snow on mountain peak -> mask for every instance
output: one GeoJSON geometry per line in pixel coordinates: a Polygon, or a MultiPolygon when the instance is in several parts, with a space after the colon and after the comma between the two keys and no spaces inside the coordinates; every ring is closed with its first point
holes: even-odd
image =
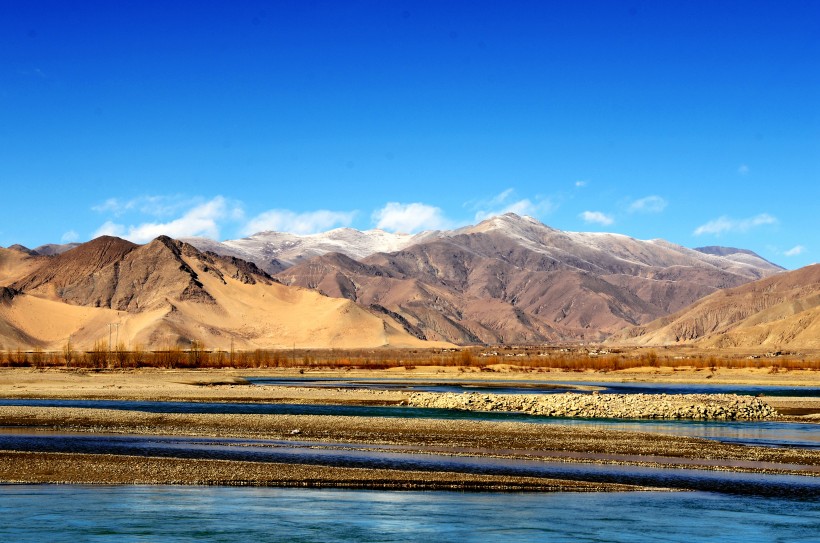
{"type": "Polygon", "coordinates": [[[271,231],[258,233],[246,238],[221,242],[201,239],[188,239],[184,240],[201,249],[251,260],[270,273],[276,273],[303,260],[328,253],[337,252],[358,260],[377,253],[393,253],[421,243],[473,234],[490,234],[503,236],[519,246],[561,260],[567,258],[591,262],[601,258],[616,259],[634,266],[707,266],[719,269],[729,269],[744,275],[758,275],[779,271],[777,267],[754,255],[739,253],[726,256],[706,254],[663,240],[639,240],[623,234],[592,232],[567,232],[552,228],[531,217],[507,213],[488,218],[478,224],[447,231],[427,231],[416,234],[396,233],[378,229],[361,231],[346,227],[319,233],[302,235],[271,231]]]}
{"type": "Polygon", "coordinates": [[[268,231],[256,233],[246,238],[217,242],[200,238],[184,240],[195,246],[218,253],[244,257],[255,262],[267,271],[274,273],[283,267],[288,267],[302,260],[332,252],[338,252],[358,260],[379,252],[395,252],[429,237],[432,233],[409,234],[393,233],[378,229],[362,231],[346,227],[342,227],[323,232],[311,234],[293,234],[284,232],[268,231]],[[256,258],[247,258],[252,254],[256,258]]]}

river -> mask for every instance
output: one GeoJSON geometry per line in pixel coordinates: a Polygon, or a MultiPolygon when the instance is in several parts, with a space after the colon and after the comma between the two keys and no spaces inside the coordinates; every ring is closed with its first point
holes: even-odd
{"type": "Polygon", "coordinates": [[[0,487],[0,540],[22,542],[116,541],[121,543],[154,541],[175,542],[209,541],[216,542],[254,541],[397,542],[409,541],[628,542],[815,542],[820,531],[820,506],[817,501],[715,494],[706,492],[585,494],[414,492],[216,487],[9,485],[0,487]]]}

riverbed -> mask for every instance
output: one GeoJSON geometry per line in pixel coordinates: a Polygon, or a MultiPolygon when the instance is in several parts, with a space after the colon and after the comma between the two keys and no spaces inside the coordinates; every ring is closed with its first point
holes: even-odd
{"type": "Polygon", "coordinates": [[[436,393],[469,392],[543,395],[573,392],[583,395],[733,393],[791,402],[810,413],[817,408],[816,383],[801,376],[799,385],[779,375],[776,382],[696,383],[626,382],[604,379],[539,379],[532,376],[463,376],[448,374],[394,377],[383,374],[302,376],[207,372],[41,373],[0,371],[0,480],[17,484],[0,485],[0,539],[22,541],[137,540],[378,541],[414,541],[427,536],[442,541],[514,540],[523,541],[657,540],[659,533],[668,541],[812,541],[820,527],[820,427],[811,416],[786,420],[742,421],[646,420],[546,417],[520,413],[409,407],[406,399],[421,388],[436,393]],[[60,482],[66,485],[29,486],[25,482],[60,482]]]}

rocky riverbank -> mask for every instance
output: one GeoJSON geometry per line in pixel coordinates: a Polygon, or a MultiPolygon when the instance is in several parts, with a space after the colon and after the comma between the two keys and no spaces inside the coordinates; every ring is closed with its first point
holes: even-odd
{"type": "Polygon", "coordinates": [[[12,406],[0,406],[0,418],[5,426],[59,432],[211,437],[294,441],[320,444],[338,443],[400,446],[406,450],[445,449],[470,450],[482,454],[498,454],[492,451],[514,451],[527,455],[535,451],[557,456],[617,455],[620,461],[626,461],[625,456],[684,458],[724,463],[724,469],[734,469],[738,461],[768,462],[820,466],[820,450],[747,446],[683,436],[604,429],[596,426],[462,420],[311,415],[270,415],[165,413],[78,408],[12,406]]]}
{"type": "Polygon", "coordinates": [[[62,484],[142,484],[301,487],[306,488],[337,488],[399,490],[421,490],[579,492],[642,491],[665,489],[623,484],[578,481],[533,477],[504,476],[441,471],[418,471],[394,469],[378,469],[281,463],[236,461],[206,459],[55,453],[0,451],[0,483],[27,484],[53,483],[62,484]]]}
{"type": "Polygon", "coordinates": [[[415,407],[457,409],[475,411],[503,411],[528,413],[534,415],[554,417],[648,419],[742,420],[767,420],[778,417],[777,411],[759,398],[729,394],[689,394],[685,395],[649,394],[583,394],[571,393],[540,395],[521,394],[441,393],[413,393],[408,399],[408,405],[415,407]]]}

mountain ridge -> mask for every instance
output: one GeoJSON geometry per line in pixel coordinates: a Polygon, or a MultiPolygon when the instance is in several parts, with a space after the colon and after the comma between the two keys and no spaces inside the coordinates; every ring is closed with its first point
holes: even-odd
{"type": "Polygon", "coordinates": [[[144,245],[136,245],[118,238],[102,237],[55,256],[37,258],[34,269],[3,288],[0,306],[0,345],[58,348],[70,337],[77,348],[88,348],[105,336],[113,324],[123,342],[148,348],[162,348],[173,344],[188,345],[195,340],[211,348],[225,349],[233,345],[240,349],[300,347],[323,348],[372,348],[387,345],[417,347],[451,345],[442,343],[427,343],[405,330],[406,326],[383,311],[371,311],[345,299],[331,299],[311,290],[283,285],[252,263],[200,251],[187,243],[161,236],[144,245]]]}
{"type": "Polygon", "coordinates": [[[786,348],[820,348],[820,265],[815,264],[736,287],[717,292],[700,300],[680,311],[641,326],[628,328],[610,338],[609,342],[653,346],[687,344],[718,348],[756,347],[765,346],[773,349],[786,348]]]}
{"type": "Polygon", "coordinates": [[[487,343],[565,341],[599,341],[623,327],[643,323],[677,310],[718,289],[736,286],[780,271],[778,267],[761,261],[759,266],[702,253],[660,240],[643,241],[619,234],[562,232],[527,217],[508,214],[450,232],[439,232],[393,253],[376,253],[358,261],[342,255],[327,254],[307,259],[274,275],[284,283],[316,289],[329,296],[345,297],[363,305],[378,304],[400,315],[428,337],[459,343],[487,343]]]}
{"type": "MultiPolygon", "coordinates": [[[[0,284],[22,294],[10,296],[10,305],[29,304],[35,313],[46,300],[78,307],[93,307],[153,322],[154,332],[133,332],[131,336],[155,344],[163,334],[184,339],[202,335],[220,344],[244,325],[255,330],[242,340],[251,346],[273,331],[266,321],[282,317],[259,312],[262,302],[248,297],[247,286],[261,297],[297,299],[301,295],[305,302],[334,308],[322,314],[344,323],[346,318],[332,312],[356,313],[357,322],[379,323],[406,343],[425,339],[450,344],[533,343],[565,341],[599,342],[628,327],[642,326],[676,312],[712,293],[782,273],[782,268],[746,250],[716,247],[689,249],[661,239],[641,240],[620,234],[561,231],[529,217],[507,214],[453,230],[394,235],[377,229],[363,232],[345,228],[304,236],[271,232],[261,233],[233,245],[197,237],[186,242],[162,236],[142,246],[117,238],[103,237],[48,257],[25,250],[0,249],[0,284]],[[231,316],[236,309],[239,320],[224,331],[216,315],[231,316]],[[385,247],[397,250],[372,252],[385,247]]],[[[305,333],[295,321],[280,328],[303,339],[305,333]]],[[[292,315],[306,313],[289,305],[292,315]]],[[[33,323],[16,327],[25,333],[33,323]]],[[[314,326],[310,316],[301,327],[314,326]]],[[[78,313],[79,320],[92,317],[78,313]]]]}
{"type": "MultiPolygon", "coordinates": [[[[375,253],[399,251],[415,244],[467,234],[499,231],[509,238],[515,238],[532,249],[543,252],[544,239],[548,238],[554,242],[562,238],[567,238],[576,244],[587,245],[600,249],[615,239],[631,240],[637,244],[655,244],[673,249],[682,255],[712,263],[717,267],[732,267],[739,273],[760,278],[750,271],[758,268],[781,272],[783,268],[764,259],[752,251],[734,248],[730,254],[743,254],[753,259],[753,262],[735,261],[724,256],[686,248],[664,240],[639,240],[623,234],[588,232],[566,232],[550,227],[531,217],[509,213],[489,218],[475,225],[470,225],[447,231],[437,230],[424,231],[417,234],[394,234],[377,229],[361,231],[350,228],[339,228],[316,234],[300,235],[273,231],[261,232],[242,239],[219,242],[205,238],[181,238],[201,250],[234,256],[255,262],[261,268],[272,274],[278,273],[291,266],[310,258],[331,252],[339,252],[359,261],[375,253]]],[[[628,261],[626,253],[618,256],[628,261]]]]}

